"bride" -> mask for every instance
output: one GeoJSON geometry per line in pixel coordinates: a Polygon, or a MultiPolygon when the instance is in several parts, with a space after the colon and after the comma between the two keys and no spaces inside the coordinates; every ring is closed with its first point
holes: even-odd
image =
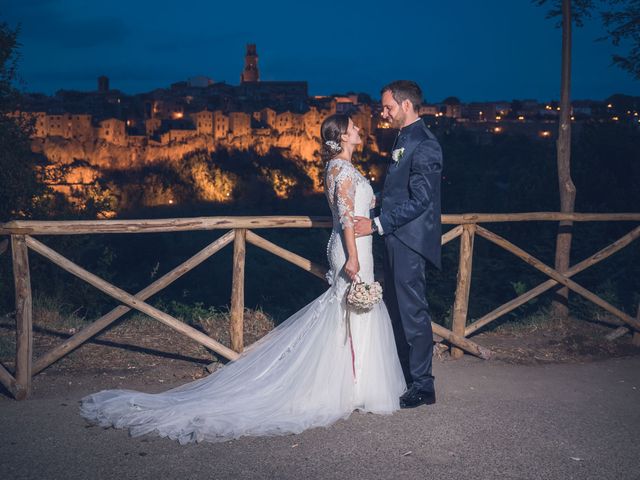
{"type": "Polygon", "coordinates": [[[358,277],[369,284],[374,280],[371,236],[355,237],[353,221],[354,216],[367,216],[374,202],[373,190],[367,181],[350,162],[354,149],[361,141],[357,128],[349,116],[337,114],[327,118],[321,126],[322,154],[326,161],[325,192],[333,216],[333,228],[327,249],[330,270],[327,276],[331,288],[244,351],[239,358],[209,376],[162,393],[150,394],[128,390],[107,390],[87,396],[81,400],[81,414],[90,421],[105,427],[128,428],[132,436],[154,433],[177,440],[182,444],[197,441],[223,441],[245,436],[260,436],[298,433],[309,428],[329,425],[357,410],[388,415],[399,408],[399,397],[406,387],[396,350],[389,316],[382,301],[365,313],[349,312],[350,336],[347,330],[345,296],[350,282],[358,277]]]}

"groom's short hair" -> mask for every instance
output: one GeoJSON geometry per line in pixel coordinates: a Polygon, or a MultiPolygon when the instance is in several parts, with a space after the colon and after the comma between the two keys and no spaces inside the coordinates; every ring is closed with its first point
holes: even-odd
{"type": "Polygon", "coordinates": [[[423,97],[422,92],[417,83],[409,80],[397,80],[385,85],[381,90],[381,96],[387,91],[390,91],[395,101],[400,104],[405,100],[409,100],[413,106],[414,111],[418,111],[423,101],[423,97]]]}

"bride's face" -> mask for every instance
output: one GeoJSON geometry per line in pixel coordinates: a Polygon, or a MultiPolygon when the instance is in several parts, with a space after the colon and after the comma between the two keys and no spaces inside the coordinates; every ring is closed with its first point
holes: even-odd
{"type": "Polygon", "coordinates": [[[359,129],[350,118],[347,130],[342,136],[343,141],[347,144],[354,145],[358,145],[362,143],[362,140],[359,134],[359,129]]]}

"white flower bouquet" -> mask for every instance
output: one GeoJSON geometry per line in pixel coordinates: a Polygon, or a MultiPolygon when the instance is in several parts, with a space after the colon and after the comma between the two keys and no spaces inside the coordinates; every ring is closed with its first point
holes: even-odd
{"type": "Polygon", "coordinates": [[[365,311],[371,310],[382,298],[382,288],[378,281],[370,284],[363,282],[359,280],[352,282],[348,291],[346,299],[347,305],[356,310],[365,311]]]}

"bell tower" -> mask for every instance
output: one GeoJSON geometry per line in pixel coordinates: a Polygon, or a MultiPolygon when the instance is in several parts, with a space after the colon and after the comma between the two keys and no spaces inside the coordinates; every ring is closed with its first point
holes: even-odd
{"type": "Polygon", "coordinates": [[[244,69],[241,75],[241,83],[250,82],[259,82],[258,57],[255,44],[248,44],[246,48],[245,63],[244,69]]]}

